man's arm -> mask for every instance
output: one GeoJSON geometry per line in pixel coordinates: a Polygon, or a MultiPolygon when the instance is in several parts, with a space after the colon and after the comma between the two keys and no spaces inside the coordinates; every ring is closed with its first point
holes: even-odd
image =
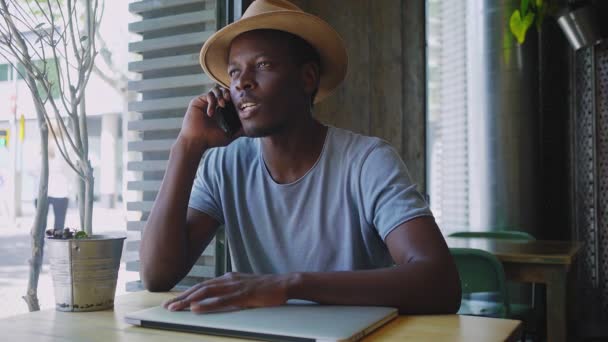
{"type": "Polygon", "coordinates": [[[373,270],[308,273],[293,273],[282,275],[249,275],[234,273],[199,284],[164,305],[172,310],[180,310],[189,306],[195,312],[206,312],[229,308],[241,308],[279,305],[285,303],[287,299],[304,299],[326,304],[386,306],[397,307],[401,313],[431,314],[438,313],[453,313],[458,310],[460,303],[460,284],[457,270],[444,239],[432,217],[419,217],[402,224],[391,232],[385,240],[396,265],[392,267],[373,270]]]}
{"type": "Polygon", "coordinates": [[[198,166],[203,154],[208,148],[227,145],[243,132],[238,132],[235,136],[229,137],[220,129],[213,118],[215,105],[231,98],[225,93],[224,99],[220,100],[220,88],[214,88],[208,94],[199,96],[192,100],[185,115],[179,135],[171,150],[167,168],[158,194],[145,226],[140,248],[140,276],[146,289],[153,291],[168,291],[186,275],[215,234],[219,223],[207,214],[188,208],[188,202],[198,166]]]}
{"type": "Polygon", "coordinates": [[[390,268],[365,271],[326,273],[303,273],[294,275],[295,281],[287,288],[289,298],[301,298],[329,304],[394,306],[399,308],[400,313],[432,314],[437,313],[455,313],[460,306],[461,292],[458,272],[444,240],[432,217],[420,217],[400,225],[387,236],[386,243],[396,265],[390,268]]]}
{"type": "Polygon", "coordinates": [[[200,146],[186,139],[178,138],[171,150],[167,169],[160,189],[147,221],[142,238],[140,250],[140,258],[141,262],[140,275],[145,288],[151,291],[168,291],[186,275],[214,235],[218,225],[216,221],[208,215],[188,208],[188,200],[202,152],[200,146]]]}

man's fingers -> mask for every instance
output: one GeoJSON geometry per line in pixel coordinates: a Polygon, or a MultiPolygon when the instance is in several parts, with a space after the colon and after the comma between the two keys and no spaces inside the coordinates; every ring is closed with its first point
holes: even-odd
{"type": "Polygon", "coordinates": [[[193,286],[175,297],[164,302],[162,307],[174,311],[181,310],[189,306],[192,301],[201,300],[207,297],[214,296],[221,293],[232,291],[237,285],[237,281],[243,277],[243,275],[237,272],[229,272],[220,277],[217,277],[200,283],[193,286]]]}
{"type": "Polygon", "coordinates": [[[215,109],[217,105],[217,100],[214,94],[210,91],[207,96],[207,108],[206,112],[209,117],[212,117],[215,113],[215,109]]]}
{"type": "Polygon", "coordinates": [[[186,297],[174,302],[170,304],[167,308],[172,311],[177,311],[182,310],[186,308],[191,305],[191,303],[203,300],[213,297],[220,296],[233,292],[236,287],[235,284],[224,284],[220,285],[205,285],[196,291],[192,293],[186,297]]]}
{"type": "Polygon", "coordinates": [[[212,297],[232,292],[235,287],[235,284],[221,284],[219,285],[207,285],[202,287],[202,288],[186,297],[184,300],[190,303],[193,302],[202,300],[206,298],[212,297]]]}
{"type": "Polygon", "coordinates": [[[180,301],[188,297],[188,296],[196,291],[201,288],[204,284],[205,283],[200,283],[193,286],[180,294],[179,295],[164,302],[163,305],[164,308],[168,308],[170,304],[174,303],[175,302],[180,301]]]}
{"type": "Polygon", "coordinates": [[[201,95],[196,97],[191,100],[189,106],[197,108],[203,111],[205,110],[207,105],[208,105],[208,100],[206,95],[201,95]]]}
{"type": "Polygon", "coordinates": [[[234,272],[230,272],[232,273],[227,273],[219,277],[213,278],[200,283],[195,285],[191,287],[174,298],[167,300],[163,306],[166,307],[170,304],[179,300],[185,299],[192,294],[200,289],[205,286],[215,285],[234,281],[240,278],[240,273],[234,272]]]}
{"type": "Polygon", "coordinates": [[[215,97],[215,98],[221,107],[225,107],[225,102],[223,90],[220,87],[216,86],[211,89],[210,93],[213,93],[215,97]]]}
{"type": "Polygon", "coordinates": [[[215,312],[220,311],[224,311],[245,308],[246,306],[245,297],[242,293],[238,292],[237,293],[227,294],[227,295],[208,298],[195,302],[190,303],[190,310],[195,313],[215,312]]]}

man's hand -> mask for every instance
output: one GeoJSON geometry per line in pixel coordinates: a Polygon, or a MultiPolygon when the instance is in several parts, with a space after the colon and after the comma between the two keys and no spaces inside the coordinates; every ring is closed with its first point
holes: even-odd
{"type": "Polygon", "coordinates": [[[163,307],[172,311],[182,310],[189,307],[192,312],[200,313],[260,307],[277,306],[286,303],[287,297],[288,275],[256,275],[237,273],[228,273],[220,277],[203,282],[192,287],[180,295],[164,303],[163,307]]]}
{"type": "Polygon", "coordinates": [[[215,86],[206,94],[200,95],[191,100],[183,121],[179,137],[180,138],[199,143],[205,148],[209,148],[221,146],[225,146],[243,134],[242,130],[238,132],[233,136],[229,136],[219,127],[214,118],[215,109],[218,105],[224,107],[226,103],[231,101],[229,91],[225,89],[215,86]]]}

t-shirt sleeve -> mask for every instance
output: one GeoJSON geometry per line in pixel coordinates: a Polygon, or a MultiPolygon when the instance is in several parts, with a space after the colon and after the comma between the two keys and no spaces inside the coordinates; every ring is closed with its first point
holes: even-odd
{"type": "Polygon", "coordinates": [[[202,161],[199,165],[193,185],[188,205],[189,207],[205,213],[211,216],[221,224],[224,224],[224,220],[219,187],[218,171],[220,167],[218,159],[218,151],[215,149],[211,149],[203,156],[202,161]]]}
{"type": "Polygon", "coordinates": [[[363,161],[360,180],[365,219],[376,228],[383,241],[390,232],[403,223],[420,216],[432,216],[431,211],[416,185],[412,183],[409,173],[404,163],[395,149],[385,142],[381,142],[372,149],[363,161]]]}

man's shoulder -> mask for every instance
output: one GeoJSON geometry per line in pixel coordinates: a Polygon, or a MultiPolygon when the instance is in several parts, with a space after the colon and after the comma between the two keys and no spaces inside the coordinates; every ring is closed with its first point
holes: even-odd
{"type": "Polygon", "coordinates": [[[333,150],[347,158],[351,159],[356,156],[360,157],[364,157],[379,147],[386,146],[390,147],[390,144],[386,141],[380,138],[372,136],[368,136],[345,129],[330,126],[331,132],[331,146],[333,150]]]}
{"type": "Polygon", "coordinates": [[[226,146],[210,148],[204,155],[202,160],[204,165],[209,168],[217,170],[224,169],[222,170],[231,171],[237,170],[233,166],[242,167],[257,162],[259,151],[256,139],[245,137],[241,137],[226,146]]]}

